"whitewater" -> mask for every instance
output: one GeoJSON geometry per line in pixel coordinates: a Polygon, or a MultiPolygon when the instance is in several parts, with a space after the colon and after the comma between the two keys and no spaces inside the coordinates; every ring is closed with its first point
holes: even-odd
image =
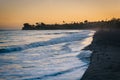
{"type": "Polygon", "coordinates": [[[93,34],[94,34],[94,31],[88,30],[37,30],[29,30],[25,31],[17,30],[1,30],[0,33],[0,80],[80,80],[89,65],[89,58],[92,52],[87,50],[81,50],[85,47],[91,43],[93,34]]]}

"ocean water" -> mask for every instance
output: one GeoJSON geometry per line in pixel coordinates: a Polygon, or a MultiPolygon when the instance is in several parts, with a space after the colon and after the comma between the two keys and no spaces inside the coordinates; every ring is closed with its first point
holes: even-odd
{"type": "Polygon", "coordinates": [[[81,78],[88,67],[89,63],[89,59],[91,52],[92,51],[88,51],[82,50],[83,48],[91,43],[93,34],[94,34],[94,31],[86,30],[42,30],[38,31],[32,30],[34,31],[28,30],[29,31],[14,30],[10,30],[2,31],[1,29],[0,34],[0,80],[80,80],[80,78],[81,78]]]}

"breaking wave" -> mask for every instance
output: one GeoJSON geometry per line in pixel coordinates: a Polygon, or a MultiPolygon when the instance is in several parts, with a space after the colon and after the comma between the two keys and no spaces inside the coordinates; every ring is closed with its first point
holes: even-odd
{"type": "Polygon", "coordinates": [[[0,49],[0,53],[6,53],[10,52],[19,51],[25,50],[31,48],[35,48],[41,46],[45,46],[57,44],[67,42],[77,41],[85,38],[90,36],[88,31],[88,33],[87,34],[87,32],[83,34],[84,36],[81,35],[81,33],[76,33],[68,35],[63,37],[57,38],[52,39],[47,41],[35,42],[29,44],[17,45],[13,46],[9,46],[5,48],[0,49]]]}

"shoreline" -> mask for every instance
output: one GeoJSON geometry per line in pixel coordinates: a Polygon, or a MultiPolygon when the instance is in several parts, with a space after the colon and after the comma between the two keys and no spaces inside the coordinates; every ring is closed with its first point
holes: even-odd
{"type": "Polygon", "coordinates": [[[119,39],[120,34],[119,30],[111,31],[99,30],[101,31],[98,31],[94,34],[92,43],[88,46],[83,49],[86,50],[91,50],[92,52],[90,59],[90,63],[88,68],[81,79],[82,80],[120,80],[120,58],[119,60],[120,56],[120,37],[119,39]]]}

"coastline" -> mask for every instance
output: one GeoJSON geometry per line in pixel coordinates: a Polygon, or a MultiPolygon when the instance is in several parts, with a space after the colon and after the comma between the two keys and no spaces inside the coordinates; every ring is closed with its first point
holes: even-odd
{"type": "Polygon", "coordinates": [[[83,76],[81,80],[120,80],[120,58],[119,60],[120,56],[120,31],[118,30],[110,31],[104,30],[100,30],[98,31],[94,34],[92,43],[84,49],[87,50],[91,50],[92,52],[92,54],[90,60],[90,64],[88,68],[83,76]]]}

